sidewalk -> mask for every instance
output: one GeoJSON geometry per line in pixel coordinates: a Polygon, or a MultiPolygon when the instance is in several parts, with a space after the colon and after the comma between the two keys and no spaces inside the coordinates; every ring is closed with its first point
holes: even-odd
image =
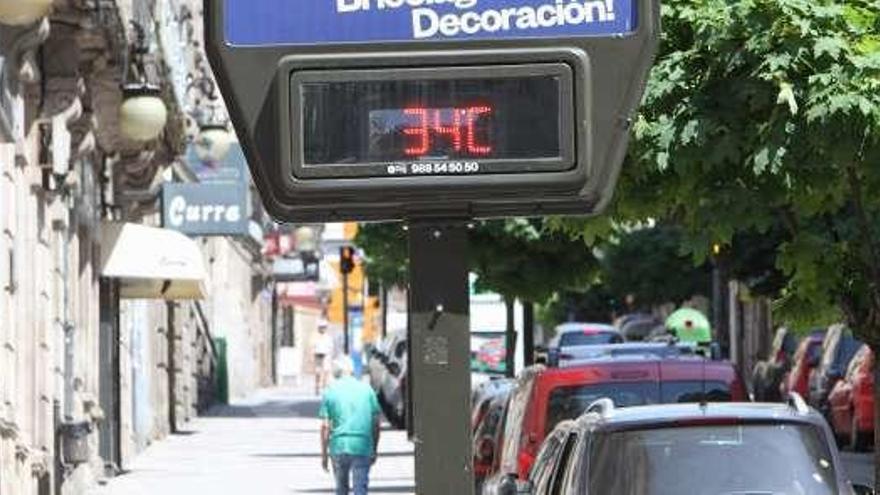
{"type": "MultiPolygon", "coordinates": [[[[333,476],[322,471],[320,461],[319,424],[316,417],[319,404],[317,398],[289,389],[262,390],[247,401],[213,410],[211,414],[185,426],[188,431],[171,437],[152,446],[134,461],[129,472],[92,491],[89,495],[287,495],[299,493],[334,494],[333,476]]],[[[404,432],[386,430],[382,433],[379,458],[371,474],[371,494],[414,494],[413,449],[404,432]]]]}

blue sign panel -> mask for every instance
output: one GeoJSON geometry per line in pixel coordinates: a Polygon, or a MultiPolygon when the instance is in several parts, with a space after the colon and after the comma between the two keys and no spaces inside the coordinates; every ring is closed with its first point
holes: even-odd
{"type": "Polygon", "coordinates": [[[636,31],[637,15],[636,0],[225,0],[226,43],[235,46],[308,45],[352,43],[535,38],[624,35],[636,31]]]}
{"type": "Polygon", "coordinates": [[[199,184],[167,183],[163,185],[162,208],[162,219],[163,227],[181,232],[188,235],[201,236],[245,236],[249,234],[248,199],[248,190],[244,184],[199,184]]]}

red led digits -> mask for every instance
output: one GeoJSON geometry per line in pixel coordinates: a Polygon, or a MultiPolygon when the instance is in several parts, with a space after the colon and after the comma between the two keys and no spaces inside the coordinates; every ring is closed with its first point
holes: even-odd
{"type": "Polygon", "coordinates": [[[414,145],[405,149],[406,156],[421,156],[428,152],[430,145],[430,136],[428,126],[428,113],[426,108],[408,108],[404,110],[404,114],[418,117],[418,125],[413,127],[406,127],[403,131],[405,135],[414,136],[414,145]]]}
{"type": "Polygon", "coordinates": [[[454,151],[461,151],[462,144],[461,114],[464,112],[459,109],[451,109],[452,121],[451,125],[444,126],[441,120],[441,109],[433,109],[434,117],[434,127],[433,129],[436,134],[441,135],[449,135],[452,141],[454,151]]]}
{"type": "Polygon", "coordinates": [[[481,142],[477,135],[477,121],[494,112],[491,106],[471,106],[469,107],[445,108],[410,107],[403,110],[404,115],[416,117],[415,121],[404,127],[403,133],[411,138],[403,153],[408,157],[420,157],[425,155],[436,146],[435,140],[439,137],[447,137],[451,144],[451,151],[458,152],[468,156],[488,156],[495,150],[489,142],[481,142]],[[446,115],[451,117],[447,120],[443,120],[446,115]]]}
{"type": "Polygon", "coordinates": [[[466,112],[467,130],[467,151],[471,154],[485,156],[491,154],[493,149],[490,145],[477,142],[476,131],[476,122],[480,115],[490,114],[493,110],[487,106],[469,107],[466,112]]]}

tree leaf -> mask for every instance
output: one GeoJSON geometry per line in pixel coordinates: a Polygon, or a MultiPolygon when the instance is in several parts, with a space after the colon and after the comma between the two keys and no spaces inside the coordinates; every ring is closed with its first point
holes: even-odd
{"type": "Polygon", "coordinates": [[[779,85],[780,89],[777,98],[777,104],[787,104],[791,115],[797,115],[799,108],[794,92],[792,84],[784,82],[779,85]]]}

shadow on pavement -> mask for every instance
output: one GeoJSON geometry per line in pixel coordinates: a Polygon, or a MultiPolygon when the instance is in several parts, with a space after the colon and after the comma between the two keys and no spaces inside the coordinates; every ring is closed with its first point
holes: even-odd
{"type": "Polygon", "coordinates": [[[216,418],[317,418],[320,404],[318,399],[311,400],[273,400],[252,404],[240,404],[215,406],[206,413],[203,417],[216,418]]]}

